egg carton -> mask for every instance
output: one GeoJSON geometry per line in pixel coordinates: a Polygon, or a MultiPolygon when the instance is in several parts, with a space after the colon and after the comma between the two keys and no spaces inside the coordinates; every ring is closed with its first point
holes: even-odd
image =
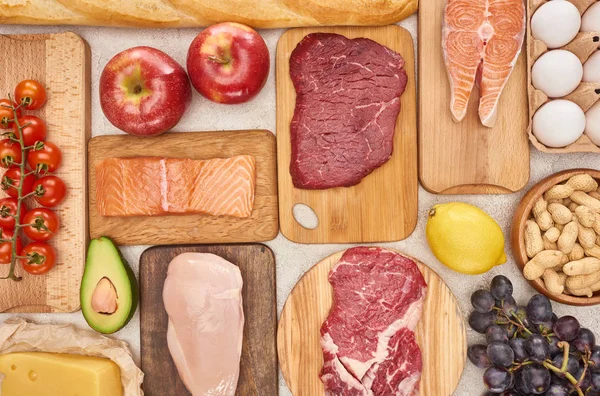
{"type": "MultiPolygon", "coordinates": [[[[600,99],[600,84],[582,82],[574,92],[562,98],[550,98],[543,92],[533,87],[531,71],[534,63],[540,56],[549,51],[548,47],[543,41],[533,38],[531,31],[531,19],[536,10],[546,2],[556,0],[527,0],[527,56],[528,78],[529,118],[528,136],[531,142],[539,151],[551,153],[595,152],[600,153],[600,147],[596,145],[584,134],[575,142],[565,147],[557,148],[548,147],[537,140],[532,131],[532,124],[533,116],[540,107],[551,100],[562,99],[569,100],[579,105],[585,113],[600,99]]],[[[583,64],[595,51],[599,50],[600,40],[600,32],[579,32],[575,39],[560,49],[568,50],[576,55],[583,64]]],[[[576,6],[582,15],[593,4],[598,0],[568,0],[576,6]]]]}

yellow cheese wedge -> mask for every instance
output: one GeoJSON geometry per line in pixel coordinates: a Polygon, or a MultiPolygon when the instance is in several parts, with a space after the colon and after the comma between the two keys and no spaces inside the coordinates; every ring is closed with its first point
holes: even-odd
{"type": "Polygon", "coordinates": [[[8,353],[0,356],[0,371],[5,377],[1,384],[1,396],[123,396],[119,367],[109,359],[77,355],[45,353],[8,353]]]}

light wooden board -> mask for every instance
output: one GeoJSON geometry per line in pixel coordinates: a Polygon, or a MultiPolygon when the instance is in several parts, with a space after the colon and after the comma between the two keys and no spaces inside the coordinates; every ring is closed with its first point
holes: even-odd
{"type": "MultiPolygon", "coordinates": [[[[281,369],[285,380],[294,396],[312,396],[324,394],[324,388],[319,376],[323,363],[323,357],[320,345],[320,327],[327,317],[333,301],[333,291],[328,281],[328,273],[339,260],[344,252],[339,252],[322,260],[306,273],[295,286],[283,308],[278,329],[277,342],[281,369]]],[[[424,396],[447,396],[453,393],[460,379],[465,363],[467,346],[464,320],[456,299],[445,283],[435,272],[425,265],[415,260],[426,281],[428,288],[421,319],[416,329],[416,335],[423,359],[423,368],[419,393],[424,396]]]]}
{"type": "Polygon", "coordinates": [[[95,137],[90,141],[89,148],[90,233],[92,238],[109,235],[118,245],[156,244],[257,242],[271,240],[278,234],[275,138],[270,131],[251,131],[179,133],[168,133],[154,138],[142,138],[126,135],[102,136],[95,137]],[[153,156],[174,157],[182,157],[198,159],[225,158],[244,154],[255,156],[257,173],[254,208],[251,217],[242,219],[238,218],[195,215],[181,215],[134,217],[100,217],[97,212],[95,166],[103,159],[113,157],[153,156]]]}
{"type": "MultiPolygon", "coordinates": [[[[56,209],[61,223],[60,230],[50,243],[57,251],[57,266],[44,276],[28,275],[18,267],[18,274],[23,275],[23,281],[0,280],[0,311],[21,312],[73,312],[80,308],[79,291],[85,260],[88,238],[87,209],[86,148],[90,135],[90,51],[83,39],[72,33],[57,34],[0,36],[0,97],[6,97],[8,93],[12,94],[17,83],[24,79],[36,79],[45,85],[48,97],[44,108],[30,113],[38,116],[46,122],[48,129],[48,140],[58,145],[63,153],[62,165],[56,174],[64,180],[68,188],[66,200],[56,209]]],[[[1,266],[0,273],[4,277],[8,272],[8,266],[1,266]]],[[[28,200],[27,204],[32,207],[33,200],[28,200]]]]}
{"type": "Polygon", "coordinates": [[[487,128],[480,123],[478,112],[479,93],[476,87],[472,93],[466,117],[458,124],[452,120],[450,109],[450,89],[442,49],[442,22],[445,0],[430,0],[421,3],[419,13],[419,175],[422,186],[430,192],[445,194],[492,194],[516,192],[524,187],[529,179],[529,144],[527,136],[528,112],[526,56],[524,47],[500,100],[497,121],[494,128],[487,128]]]}
{"type": "Polygon", "coordinates": [[[409,32],[398,26],[380,27],[356,27],[302,28],[288,30],[279,40],[276,59],[277,101],[277,139],[280,225],[282,233],[290,240],[301,243],[356,243],[394,241],[405,239],[416,227],[418,207],[416,108],[413,40],[409,32]],[[367,37],[401,54],[406,63],[404,67],[408,76],[408,83],[401,99],[401,110],[396,124],[393,155],[387,163],[366,177],[357,186],[320,190],[303,190],[294,188],[289,170],[291,154],[290,133],[290,124],[294,111],[296,94],[289,73],[289,56],[299,41],[306,35],[315,32],[338,33],[350,38],[367,37]],[[295,220],[292,210],[297,203],[307,204],[316,213],[319,223],[316,229],[305,228],[295,220]]]}
{"type": "Polygon", "coordinates": [[[163,305],[162,296],[163,285],[170,261],[178,255],[185,252],[213,253],[239,266],[244,283],[242,293],[245,321],[240,373],[236,395],[243,396],[265,395],[274,396],[278,395],[278,377],[275,333],[277,320],[276,311],[275,259],[271,250],[266,246],[259,244],[240,245],[194,245],[174,247],[157,246],[146,250],[142,255],[140,261],[140,278],[141,304],[140,312],[142,369],[145,374],[143,390],[147,396],[161,396],[170,395],[185,396],[189,394],[179,376],[168,349],[166,336],[168,317],[163,305]]]}

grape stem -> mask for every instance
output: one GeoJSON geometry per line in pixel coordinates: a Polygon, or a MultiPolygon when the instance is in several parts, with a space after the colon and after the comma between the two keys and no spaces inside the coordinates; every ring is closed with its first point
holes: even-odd
{"type": "Polygon", "coordinates": [[[570,343],[561,341],[557,343],[558,347],[563,349],[563,362],[560,369],[555,366],[548,360],[543,362],[543,366],[549,370],[557,374],[561,374],[565,376],[574,387],[577,392],[578,396],[585,396],[580,386],[581,382],[585,376],[587,368],[587,361],[584,361],[585,367],[580,379],[578,380],[571,374],[567,372],[568,360],[569,357],[570,343]]]}
{"type": "Polygon", "coordinates": [[[513,312],[511,312],[511,315],[519,322],[517,323],[516,323],[509,318],[507,317],[508,320],[515,325],[520,329],[525,331],[531,335],[532,334],[533,334],[523,323],[521,319],[513,312]]]}
{"type": "MultiPolygon", "coordinates": [[[[20,182],[15,188],[18,193],[18,203],[15,218],[15,226],[13,235],[10,241],[12,248],[10,267],[8,275],[5,277],[0,277],[0,279],[11,279],[15,281],[19,281],[23,278],[16,275],[15,270],[16,264],[19,258],[17,250],[17,239],[19,235],[19,231],[22,226],[20,223],[21,209],[21,203],[24,198],[22,188],[26,175],[25,170],[26,147],[23,140],[23,130],[28,124],[22,125],[19,123],[17,111],[23,104],[21,103],[16,106],[12,105],[9,107],[13,110],[14,119],[13,121],[18,130],[19,138],[11,137],[11,140],[18,141],[20,145],[22,154],[22,159],[19,165],[20,169],[20,182]]],[[[9,99],[12,103],[11,95],[9,94],[9,99]]]]}

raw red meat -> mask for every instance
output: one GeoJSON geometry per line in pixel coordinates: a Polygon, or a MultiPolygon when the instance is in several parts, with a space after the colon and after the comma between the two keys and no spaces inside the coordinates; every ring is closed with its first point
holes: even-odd
{"type": "Polygon", "coordinates": [[[395,252],[379,248],[357,247],[346,251],[329,275],[329,281],[333,287],[334,301],[328,317],[321,328],[321,344],[325,361],[320,378],[325,383],[326,394],[339,396],[402,395],[412,395],[417,393],[422,367],[421,354],[413,332],[420,318],[427,285],[414,261],[395,252]]]}
{"type": "Polygon", "coordinates": [[[303,189],[323,189],[335,187],[356,185],[368,174],[388,161],[392,153],[395,124],[400,110],[400,97],[408,83],[406,73],[402,68],[405,62],[399,54],[369,39],[359,38],[351,40],[338,34],[315,33],[305,36],[290,55],[290,73],[296,92],[296,108],[290,127],[292,149],[290,171],[294,186],[303,189]]]}

